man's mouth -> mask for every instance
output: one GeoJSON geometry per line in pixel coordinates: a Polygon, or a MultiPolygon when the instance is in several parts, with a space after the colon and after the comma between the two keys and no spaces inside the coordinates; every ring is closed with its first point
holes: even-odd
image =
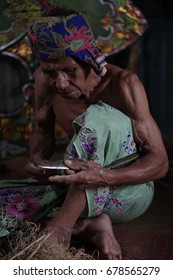
{"type": "Polygon", "coordinates": [[[81,97],[82,94],[83,96],[83,92],[80,90],[73,90],[75,91],[67,92],[58,92],[56,93],[60,95],[64,98],[69,99],[77,99],[81,97]]]}

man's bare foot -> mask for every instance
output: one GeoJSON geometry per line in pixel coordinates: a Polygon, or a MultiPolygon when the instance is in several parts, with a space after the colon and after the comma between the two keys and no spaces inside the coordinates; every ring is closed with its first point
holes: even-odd
{"type": "Polygon", "coordinates": [[[44,232],[47,232],[49,237],[47,238],[46,243],[47,244],[51,246],[55,244],[59,244],[63,245],[65,249],[69,249],[71,240],[72,230],[72,229],[67,226],[62,224],[63,223],[56,223],[58,222],[53,220],[55,219],[53,219],[48,222],[47,222],[45,227],[44,228],[44,232]]]}
{"type": "Polygon", "coordinates": [[[103,257],[110,260],[118,260],[122,259],[122,256],[121,249],[114,235],[110,218],[105,214],[101,214],[100,216],[94,218],[90,218],[84,219],[77,221],[77,222],[74,229],[74,235],[82,239],[91,243],[99,249],[100,249],[103,257]]]}

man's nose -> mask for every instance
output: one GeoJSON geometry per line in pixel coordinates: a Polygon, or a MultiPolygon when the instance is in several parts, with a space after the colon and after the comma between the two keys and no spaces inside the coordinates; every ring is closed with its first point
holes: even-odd
{"type": "Polygon", "coordinates": [[[69,84],[68,76],[64,73],[58,73],[57,77],[56,78],[56,87],[58,90],[62,90],[66,88],[69,84]]]}

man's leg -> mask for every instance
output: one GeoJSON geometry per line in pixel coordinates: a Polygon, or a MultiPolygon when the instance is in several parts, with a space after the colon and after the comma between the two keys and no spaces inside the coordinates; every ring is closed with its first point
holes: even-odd
{"type": "Polygon", "coordinates": [[[63,243],[67,249],[70,245],[71,237],[72,233],[86,241],[91,243],[99,249],[101,250],[101,254],[107,259],[121,259],[121,250],[119,245],[114,236],[110,219],[106,214],[102,214],[94,218],[90,218],[80,219],[77,221],[82,212],[86,209],[87,205],[86,196],[84,191],[79,188],[79,186],[71,186],[68,191],[67,195],[63,204],[60,210],[56,216],[47,224],[46,228],[52,228],[52,233],[48,241],[48,242],[52,244],[57,243],[63,243]]]}
{"type": "Polygon", "coordinates": [[[115,237],[113,232],[112,223],[108,215],[103,213],[102,214],[96,217],[92,218],[79,219],[75,225],[74,234],[75,235],[80,238],[88,242],[89,242],[99,249],[100,249],[102,257],[106,258],[104,259],[118,260],[122,259],[121,249],[115,237]]]}
{"type": "Polygon", "coordinates": [[[87,203],[86,204],[86,199],[85,192],[78,187],[74,186],[71,185],[68,190],[66,197],[57,215],[49,221],[46,225],[46,229],[51,229],[52,233],[49,239],[48,240],[49,243],[63,243],[65,247],[69,248],[70,244],[73,228],[78,218],[86,207],[87,203]]]}

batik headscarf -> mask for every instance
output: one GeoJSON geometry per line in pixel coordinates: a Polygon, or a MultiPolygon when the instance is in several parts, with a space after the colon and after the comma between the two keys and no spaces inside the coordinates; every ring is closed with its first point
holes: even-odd
{"type": "Polygon", "coordinates": [[[32,51],[35,56],[42,60],[50,61],[64,56],[68,56],[76,58],[91,65],[93,69],[98,75],[103,76],[106,72],[106,67],[105,69],[106,62],[104,58],[101,54],[99,50],[94,46],[94,40],[92,32],[86,16],[84,13],[77,13],[64,17],[65,16],[52,17],[42,17],[36,18],[33,24],[28,31],[28,37],[30,38],[32,51]]]}

